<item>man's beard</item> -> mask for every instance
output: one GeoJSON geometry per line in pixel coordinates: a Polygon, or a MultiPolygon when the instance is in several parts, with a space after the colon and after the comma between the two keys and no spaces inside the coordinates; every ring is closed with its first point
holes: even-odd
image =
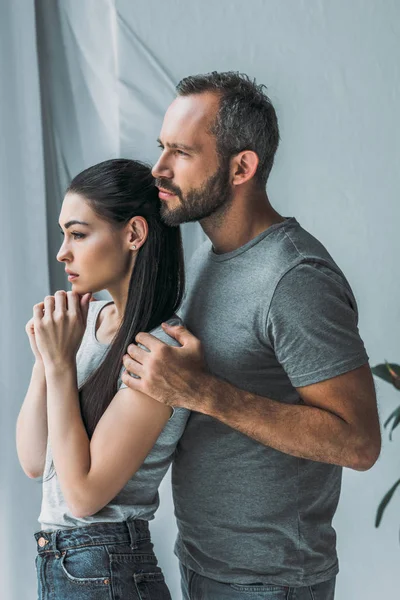
{"type": "Polygon", "coordinates": [[[226,161],[226,164],[221,164],[215,174],[209,177],[201,187],[196,189],[192,189],[184,196],[180,188],[172,183],[167,179],[159,178],[156,179],[156,186],[173,193],[179,198],[180,202],[179,206],[169,209],[167,202],[161,200],[161,217],[165,224],[172,227],[185,223],[203,220],[212,215],[221,214],[228,206],[232,198],[232,192],[229,179],[230,169],[230,161],[226,161]]]}

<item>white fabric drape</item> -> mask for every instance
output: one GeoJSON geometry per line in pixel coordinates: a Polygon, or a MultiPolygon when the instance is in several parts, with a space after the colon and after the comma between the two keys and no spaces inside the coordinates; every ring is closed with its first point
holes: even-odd
{"type": "MultiPolygon", "coordinates": [[[[378,3],[373,0],[301,1],[254,0],[244,7],[242,0],[188,2],[184,0],[28,0],[0,0],[0,349],[0,419],[1,481],[0,512],[2,539],[0,544],[1,596],[10,600],[35,598],[34,547],[32,536],[39,511],[40,485],[27,479],[18,465],[14,442],[15,421],[28,383],[32,361],[24,330],[33,304],[60,287],[66,287],[62,268],[54,259],[59,243],[57,220],[64,187],[72,176],[93,163],[120,155],[154,162],[158,155],[156,142],[165,109],[173,97],[175,83],[186,74],[229,69],[242,70],[266,85],[278,112],[282,140],[269,186],[270,199],[281,214],[293,215],[326,245],[352,283],[360,308],[360,329],[373,363],[395,359],[399,351],[397,258],[400,252],[399,147],[400,64],[398,60],[400,7],[395,0],[378,3]]],[[[398,517],[393,503],[378,531],[372,528],[376,504],[398,475],[395,442],[389,447],[386,443],[379,463],[368,473],[345,472],[343,491],[336,522],[341,563],[337,596],[342,599],[389,597],[396,587],[398,517]]],[[[162,484],[160,509],[152,526],[156,548],[174,599],[180,598],[177,564],[172,552],[175,529],[168,477],[162,484]]],[[[197,224],[184,227],[184,243],[187,259],[205,237],[197,224]]],[[[396,391],[378,382],[383,420],[399,400],[396,391]]]]}
{"type": "Polygon", "coordinates": [[[0,427],[1,460],[0,464],[1,492],[0,517],[2,541],[0,545],[1,597],[13,600],[34,598],[35,585],[33,530],[36,525],[40,495],[40,486],[26,478],[18,463],[15,450],[15,422],[30,376],[32,360],[24,329],[26,323],[32,314],[32,306],[49,292],[48,258],[42,132],[34,10],[33,5],[22,0],[0,3],[0,234],[0,311],[1,319],[0,346],[1,350],[0,371],[1,418],[0,427]]]}

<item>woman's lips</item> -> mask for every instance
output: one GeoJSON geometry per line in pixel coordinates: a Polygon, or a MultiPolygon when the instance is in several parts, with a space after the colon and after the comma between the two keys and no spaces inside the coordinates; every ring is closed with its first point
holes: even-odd
{"type": "Polygon", "coordinates": [[[68,276],[68,280],[71,281],[72,281],[78,278],[79,276],[79,275],[66,269],[65,270],[65,271],[68,276]]]}

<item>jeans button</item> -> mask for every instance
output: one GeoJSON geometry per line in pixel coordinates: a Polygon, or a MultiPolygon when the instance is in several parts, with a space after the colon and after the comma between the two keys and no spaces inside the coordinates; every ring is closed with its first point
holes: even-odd
{"type": "Polygon", "coordinates": [[[38,545],[42,548],[48,543],[48,540],[44,539],[46,538],[40,537],[38,541],[38,545]]]}

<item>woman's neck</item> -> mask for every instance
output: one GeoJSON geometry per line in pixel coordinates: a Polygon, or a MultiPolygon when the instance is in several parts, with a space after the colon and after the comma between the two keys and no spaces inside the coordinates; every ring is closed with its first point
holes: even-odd
{"type": "Polygon", "coordinates": [[[101,310],[96,325],[96,338],[102,343],[109,343],[114,337],[122,322],[125,310],[127,299],[127,295],[122,288],[116,289],[112,289],[108,288],[106,291],[110,294],[112,301],[101,310]]]}
{"type": "Polygon", "coordinates": [[[115,312],[114,316],[116,320],[122,321],[125,311],[128,296],[129,286],[129,278],[121,282],[116,286],[108,288],[107,291],[110,295],[112,299],[114,304],[115,312]]]}

